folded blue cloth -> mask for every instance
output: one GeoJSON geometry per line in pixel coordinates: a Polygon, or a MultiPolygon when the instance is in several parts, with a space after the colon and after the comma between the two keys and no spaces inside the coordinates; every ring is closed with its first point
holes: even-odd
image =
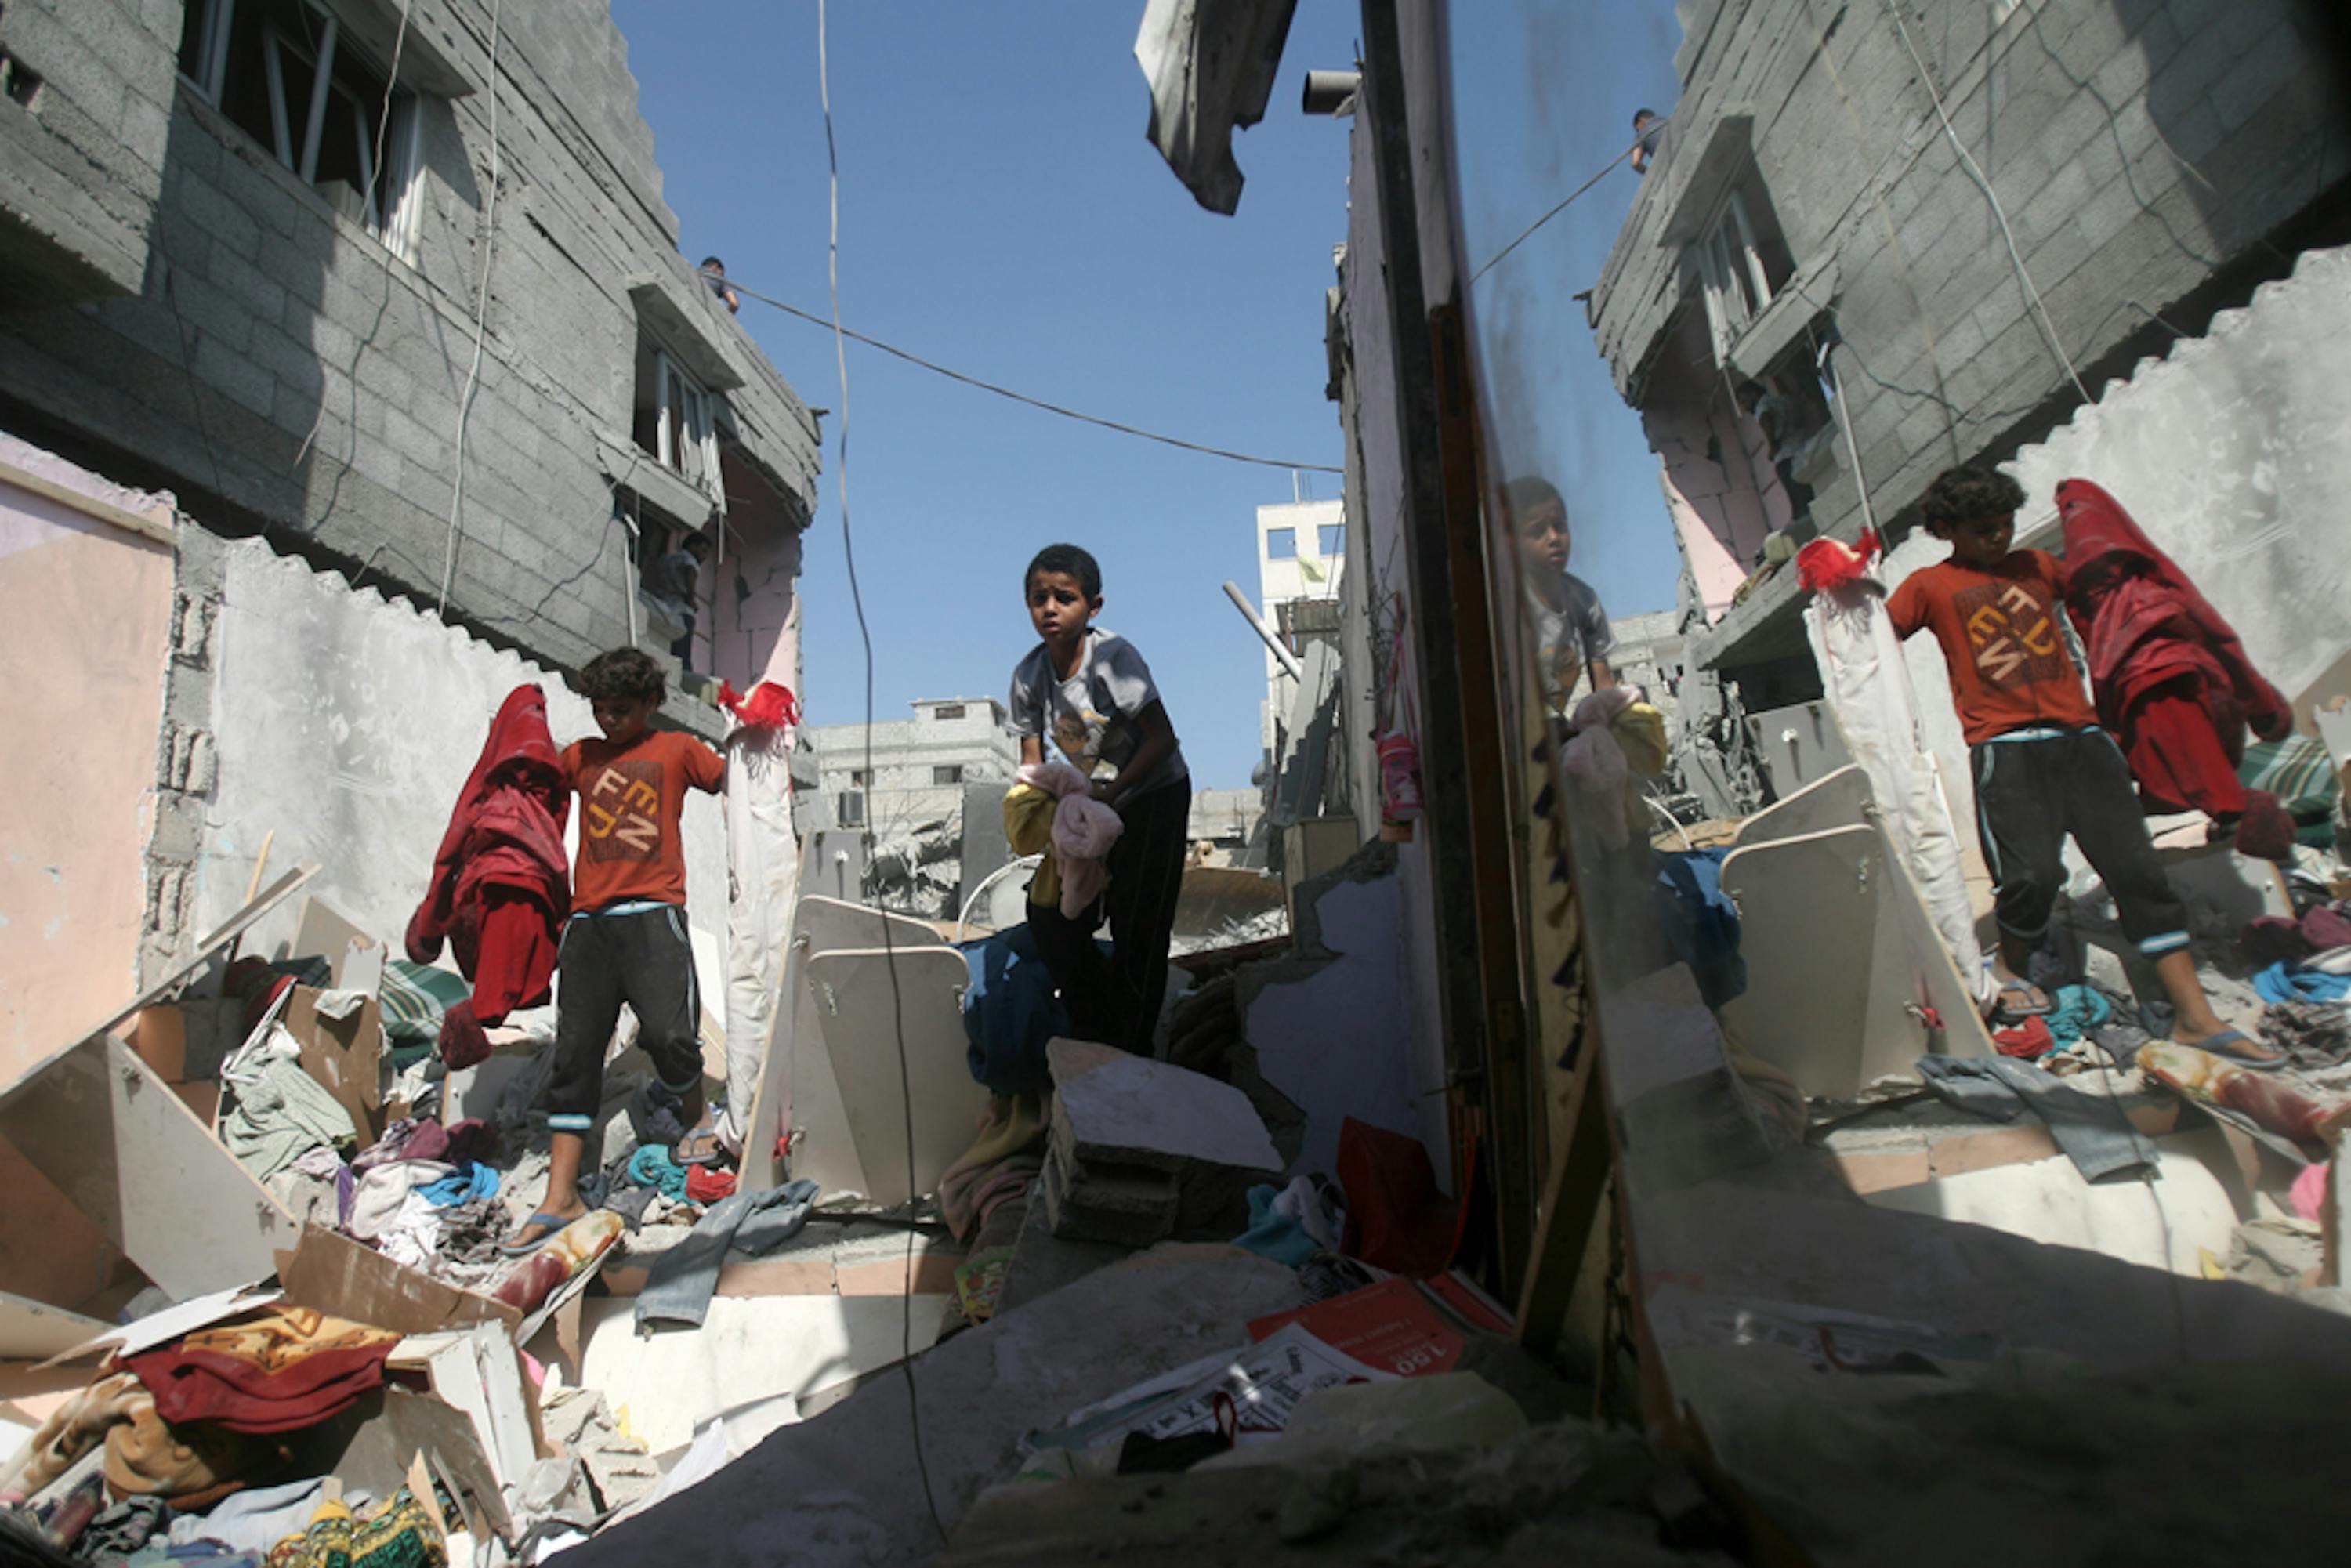
{"type": "Polygon", "coordinates": [[[2281,961],[2260,971],[2253,977],[2253,988],[2264,1002],[2277,1004],[2292,1002],[2322,1003],[2340,1001],[2351,995],[2351,976],[2337,976],[2314,969],[2292,967],[2281,961]]]}
{"type": "Polygon", "coordinates": [[[471,1162],[469,1166],[417,1190],[428,1202],[437,1207],[451,1207],[462,1203],[496,1197],[499,1189],[499,1175],[494,1168],[481,1162],[471,1162]]]}

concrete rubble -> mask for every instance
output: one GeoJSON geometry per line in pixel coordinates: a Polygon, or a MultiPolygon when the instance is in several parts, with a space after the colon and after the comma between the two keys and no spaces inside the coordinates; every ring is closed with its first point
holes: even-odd
{"type": "Polygon", "coordinates": [[[1180,1231],[1191,1233],[1246,1220],[1246,1187],[1273,1178],[1283,1164],[1256,1111],[1240,1090],[1199,1073],[1083,1041],[1058,1038],[1048,1044],[1054,1088],[1043,1187],[1048,1220],[1057,1237],[1145,1246],[1180,1231]]]}

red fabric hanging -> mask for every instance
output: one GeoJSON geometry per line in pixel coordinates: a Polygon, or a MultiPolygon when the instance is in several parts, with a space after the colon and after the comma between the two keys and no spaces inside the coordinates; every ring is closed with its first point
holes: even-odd
{"type": "Polygon", "coordinates": [[[2238,774],[2249,727],[2264,740],[2281,738],[2292,727],[2292,710],[2282,695],[2253,668],[2237,634],[2176,564],[2149,540],[2119,503],[2092,481],[2067,478],[2055,491],[2064,533],[2068,613],[2089,655],[2092,688],[2101,719],[2119,738],[2150,811],[2198,809],[2220,818],[2236,818],[2246,810],[2246,793],[2238,774]]]}
{"type": "Polygon", "coordinates": [[[428,964],[438,956],[444,937],[475,990],[467,1016],[478,1025],[496,1024],[512,1009],[545,1001],[555,967],[559,927],[569,909],[569,885],[562,837],[569,810],[569,783],[547,724],[544,695],[537,685],[525,685],[507,695],[457,801],[434,864],[430,889],[409,922],[404,943],[411,961],[428,964]]]}

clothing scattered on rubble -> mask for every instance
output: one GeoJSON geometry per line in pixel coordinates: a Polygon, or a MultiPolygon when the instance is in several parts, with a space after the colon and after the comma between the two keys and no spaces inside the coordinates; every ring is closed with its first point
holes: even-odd
{"type": "Polygon", "coordinates": [[[562,836],[569,808],[564,767],[547,725],[544,693],[534,684],[517,687],[504,701],[457,801],[434,861],[427,894],[412,916],[405,936],[407,956],[416,964],[431,964],[446,940],[473,989],[469,1000],[448,1008],[441,1032],[444,1058],[454,1069],[475,1064],[490,1054],[483,1027],[499,1022],[510,1009],[545,1001],[556,965],[559,926],[570,911],[570,887],[562,836]]]}

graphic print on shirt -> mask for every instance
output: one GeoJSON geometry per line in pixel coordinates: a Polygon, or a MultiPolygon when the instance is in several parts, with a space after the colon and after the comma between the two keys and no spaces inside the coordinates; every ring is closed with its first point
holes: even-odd
{"type": "Polygon", "coordinates": [[[1980,678],[1987,689],[2004,690],[2063,677],[2066,673],[2062,638],[2055,621],[2053,597],[2041,583],[1997,581],[1970,585],[1954,591],[1952,602],[1959,622],[1965,631],[1980,678]]]}
{"type": "Polygon", "coordinates": [[[1099,764],[1107,763],[1114,770],[1123,767],[1135,749],[1134,738],[1120,715],[1104,716],[1087,707],[1071,706],[1065,696],[1054,704],[1053,728],[1054,741],[1073,766],[1092,778],[1099,764]]]}
{"type": "Polygon", "coordinates": [[[648,758],[624,758],[605,765],[583,795],[583,844],[590,861],[651,861],[657,858],[661,844],[661,806],[663,792],[663,763],[648,758]]]}

